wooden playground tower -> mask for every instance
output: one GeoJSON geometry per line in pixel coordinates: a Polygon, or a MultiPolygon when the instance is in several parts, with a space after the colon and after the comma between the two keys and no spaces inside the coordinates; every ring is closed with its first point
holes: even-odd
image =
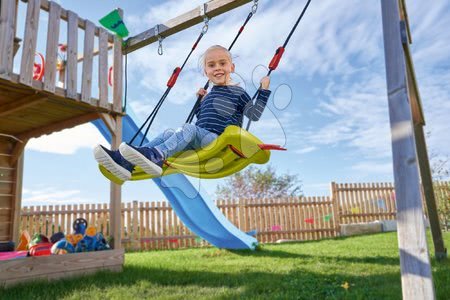
{"type": "MultiPolygon", "coordinates": [[[[132,38],[123,46],[118,38],[97,27],[91,21],[81,19],[73,12],[62,9],[58,4],[44,0],[21,0],[27,3],[27,13],[23,42],[16,38],[18,0],[0,0],[0,211],[0,241],[18,240],[23,168],[23,150],[28,140],[101,118],[113,134],[112,147],[117,148],[121,141],[122,91],[122,54],[126,54],[158,40],[155,31],[151,29],[132,38]],[[32,79],[33,65],[36,48],[40,10],[49,11],[46,51],[46,67],[44,79],[40,82],[32,79]],[[61,19],[67,23],[67,62],[63,70],[57,71],[56,58],[61,19]],[[108,53],[112,48],[114,77],[112,99],[108,99],[108,53]],[[93,60],[98,54],[98,83],[99,99],[92,98],[93,60]],[[22,50],[19,74],[13,72],[13,61],[20,46],[22,50]],[[83,54],[78,53],[78,32],[84,31],[83,54]],[[77,72],[78,62],[82,62],[81,82],[77,72]],[[98,50],[94,49],[94,40],[98,38],[98,50]]],[[[403,293],[404,299],[431,299],[435,297],[425,233],[422,205],[422,187],[427,205],[437,255],[446,256],[438,223],[435,219],[436,210],[423,131],[424,119],[409,47],[411,41],[405,4],[405,0],[381,0],[386,64],[389,109],[391,124],[394,172],[398,213],[398,233],[403,293]]],[[[26,259],[21,262],[0,263],[0,285],[38,277],[53,278],[105,268],[121,270],[123,262],[123,252],[120,248],[120,215],[121,191],[119,186],[111,184],[111,233],[115,250],[111,251],[26,259]],[[65,265],[82,266],[73,270],[62,270],[65,265]],[[17,278],[12,278],[7,272],[15,272],[17,278]],[[46,272],[49,264],[55,266],[46,272]]],[[[252,0],[212,0],[205,5],[160,25],[159,33],[166,37],[202,22],[205,15],[211,18],[247,3],[252,0]]]]}
{"type": "MultiPolygon", "coordinates": [[[[0,241],[17,241],[19,236],[22,184],[24,162],[23,153],[28,140],[82,124],[101,118],[107,125],[113,136],[112,146],[117,147],[121,141],[122,91],[122,41],[102,28],[96,27],[91,21],[80,18],[73,12],[62,9],[57,3],[44,0],[26,0],[26,20],[17,19],[19,2],[15,0],[1,0],[0,23],[0,241]],[[45,36],[39,36],[40,40],[46,39],[45,72],[43,80],[33,80],[33,67],[38,39],[39,19],[42,11],[48,12],[48,25],[45,36]],[[66,65],[57,69],[58,40],[63,20],[67,25],[67,57],[66,65]],[[112,99],[108,99],[108,56],[112,52],[114,77],[112,99]],[[98,54],[98,89],[99,99],[93,98],[93,61],[98,54]],[[15,36],[19,21],[24,21],[25,32],[22,41],[15,36]],[[84,31],[84,40],[78,41],[79,30],[84,31]],[[14,73],[14,59],[19,67],[19,74],[14,73]],[[79,62],[82,62],[81,73],[79,75],[79,62]],[[93,48],[97,38],[98,49],[93,48]],[[79,53],[79,45],[84,51],[79,53]],[[19,58],[19,52],[19,46],[22,50],[19,58]]],[[[33,257],[0,263],[0,286],[37,278],[56,278],[77,274],[84,274],[101,269],[122,270],[124,256],[120,244],[120,210],[121,200],[120,187],[111,184],[111,209],[110,232],[113,237],[113,250],[69,255],[42,257],[33,257]]]]}

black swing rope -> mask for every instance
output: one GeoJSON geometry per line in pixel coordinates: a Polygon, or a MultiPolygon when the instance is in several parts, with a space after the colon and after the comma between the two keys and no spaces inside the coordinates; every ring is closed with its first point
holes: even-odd
{"type": "MultiPolygon", "coordinates": [[[[254,5],[252,6],[252,10],[248,15],[242,26],[240,28],[237,34],[232,42],[228,48],[228,52],[229,51],[231,50],[243,31],[244,31],[245,27],[250,20],[256,12],[258,7],[258,0],[254,0],[254,5]]],[[[199,95],[191,111],[186,120],[186,123],[191,123],[195,115],[195,113],[200,103],[203,96],[199,95]]],[[[209,87],[209,79],[204,86],[204,88],[206,91],[209,87]]]]}
{"type": "MultiPolygon", "coordinates": [[[[269,65],[269,70],[266,76],[270,76],[272,72],[273,71],[277,68],[280,61],[287,45],[289,42],[293,34],[297,28],[307,9],[311,1],[312,0],[308,0],[303,9],[295,24],[291,30],[288,36],[283,45],[277,49],[274,56],[271,61],[269,65]]],[[[254,100],[257,96],[258,96],[261,90],[261,88],[259,88],[254,95],[251,100],[252,104],[254,100]]],[[[246,127],[247,132],[249,130],[251,123],[251,119],[250,117],[246,127]]]]}
{"type": "Polygon", "coordinates": [[[167,83],[167,88],[155,107],[141,127],[140,127],[132,138],[129,142],[131,145],[135,139],[146,125],[148,122],[147,128],[144,134],[140,143],[141,147],[143,143],[154,120],[160,108],[170,92],[172,88],[175,84],[179,75],[185,66],[191,55],[194,51],[201,40],[208,30],[208,23],[209,19],[205,18],[205,24],[202,30],[181,67],[176,67],[173,72],[167,83]]]}

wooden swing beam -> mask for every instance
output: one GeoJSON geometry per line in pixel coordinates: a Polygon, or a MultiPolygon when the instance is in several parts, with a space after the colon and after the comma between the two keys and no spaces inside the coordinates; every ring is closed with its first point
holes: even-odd
{"type": "MultiPolygon", "coordinates": [[[[253,0],[212,0],[205,3],[197,8],[185,13],[162,24],[159,24],[159,32],[160,36],[165,38],[169,36],[184,30],[200,23],[204,21],[205,14],[210,19],[227,12],[252,1],[253,0]]],[[[123,48],[123,54],[128,54],[145,46],[157,41],[158,37],[155,33],[155,28],[152,28],[126,40],[126,42],[123,48]]]]}

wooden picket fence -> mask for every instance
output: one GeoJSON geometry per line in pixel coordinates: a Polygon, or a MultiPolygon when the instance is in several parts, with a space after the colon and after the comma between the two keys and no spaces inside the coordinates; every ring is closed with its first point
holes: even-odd
{"type": "MultiPolygon", "coordinates": [[[[296,197],[277,199],[257,199],[219,200],[216,204],[228,220],[241,230],[246,232],[256,230],[258,240],[262,243],[271,243],[280,240],[318,240],[323,238],[339,236],[341,224],[368,222],[378,220],[390,220],[395,219],[396,211],[394,187],[391,183],[375,183],[341,184],[331,183],[331,197],[296,197]]],[[[122,243],[126,248],[138,250],[161,249],[171,249],[202,246],[208,244],[195,235],[183,225],[167,202],[138,202],[122,203],[122,243]]],[[[102,232],[105,236],[109,236],[109,204],[82,204],[78,205],[44,206],[23,207],[20,227],[27,230],[31,233],[40,233],[50,236],[57,231],[72,232],[72,223],[77,218],[85,218],[91,226],[95,226],[98,232],[102,232]]],[[[440,193],[445,193],[449,197],[448,189],[438,189],[440,193]]]]}

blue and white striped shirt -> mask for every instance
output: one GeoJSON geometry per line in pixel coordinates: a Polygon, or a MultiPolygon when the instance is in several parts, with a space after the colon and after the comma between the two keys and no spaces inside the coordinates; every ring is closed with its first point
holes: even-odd
{"type": "Polygon", "coordinates": [[[262,114],[271,92],[272,91],[262,89],[259,94],[254,105],[253,104],[250,97],[242,87],[228,85],[230,86],[214,86],[208,94],[204,97],[196,111],[197,121],[195,125],[220,135],[228,125],[236,125],[242,127],[243,119],[243,115],[254,121],[258,121],[262,114]]]}

